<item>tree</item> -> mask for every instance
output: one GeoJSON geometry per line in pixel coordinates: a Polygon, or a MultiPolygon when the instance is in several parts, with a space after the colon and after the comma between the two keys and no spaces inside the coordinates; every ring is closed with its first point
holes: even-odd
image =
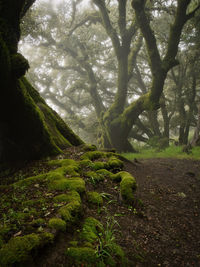
{"type": "Polygon", "coordinates": [[[0,162],[19,159],[34,159],[61,152],[61,148],[73,145],[80,145],[82,142],[70,129],[58,115],[58,114],[51,109],[40,96],[37,92],[24,77],[25,74],[29,67],[28,61],[18,52],[18,44],[20,37],[20,22],[23,17],[35,0],[21,0],[17,1],[7,0],[0,0],[0,82],[1,86],[0,95],[0,162]]]}
{"type": "MultiPolygon", "coordinates": [[[[170,116],[167,116],[165,105],[165,97],[160,98],[163,93],[163,87],[168,71],[175,65],[179,63],[175,60],[181,33],[184,25],[195,13],[198,7],[188,9],[193,1],[178,1],[177,11],[175,14],[174,5],[168,7],[169,3],[156,6],[160,1],[155,1],[155,7],[148,3],[144,6],[145,0],[138,3],[134,1],[136,5],[136,14],[142,14],[144,21],[138,23],[146,40],[147,48],[152,75],[147,78],[151,81],[136,101],[131,102],[128,98],[128,92],[133,83],[133,68],[137,74],[136,65],[136,60],[140,45],[140,38],[137,43],[133,41],[140,36],[129,5],[129,1],[120,1],[117,3],[113,1],[92,1],[99,8],[85,16],[81,16],[78,21],[75,19],[77,10],[73,9],[73,16],[69,24],[71,27],[67,34],[63,29],[64,35],[59,34],[57,39],[58,29],[54,28],[53,35],[51,30],[50,37],[45,34],[41,34],[44,46],[51,45],[51,49],[56,46],[66,52],[76,63],[76,65],[70,61],[66,68],[76,68],[76,72],[80,75],[81,79],[71,87],[87,94],[89,93],[92,101],[87,105],[93,105],[96,111],[97,118],[101,127],[101,133],[100,137],[102,146],[107,147],[115,147],[120,151],[131,150],[132,148],[127,138],[132,136],[139,138],[139,135],[134,131],[133,126],[138,125],[150,136],[157,135],[161,135],[157,118],[157,110],[161,105],[161,110],[164,118],[165,136],[169,138],[169,126],[170,116]],[[97,74],[101,68],[94,62],[93,58],[97,59],[96,53],[103,55],[103,51],[98,44],[98,49],[94,52],[90,48],[90,42],[81,35],[81,31],[86,31],[87,27],[92,28],[93,23],[99,23],[99,25],[104,27],[108,43],[108,37],[112,43],[112,52],[115,56],[114,62],[117,66],[117,82],[115,85],[117,88],[116,94],[111,97],[109,102],[105,100],[108,95],[108,90],[102,90],[104,77],[97,74]],[[153,33],[150,23],[151,18],[151,14],[156,8],[158,12],[160,8],[166,9],[169,14],[170,20],[175,19],[174,24],[171,29],[171,35],[167,31],[165,40],[158,45],[162,45],[162,49],[158,49],[157,40],[158,42],[157,34],[153,33]],[[150,130],[139,122],[139,115],[146,116],[152,126],[150,130]],[[95,73],[94,69],[98,69],[95,73]]],[[[48,93],[48,95],[55,104],[56,101],[53,95],[48,93]]],[[[98,35],[93,33],[94,40],[98,40],[98,35]]],[[[108,83],[104,83],[105,87],[108,87],[108,83]]]]}
{"type": "Polygon", "coordinates": [[[149,92],[130,104],[127,108],[125,106],[128,78],[128,57],[131,43],[130,40],[130,28],[127,30],[126,21],[126,5],[127,1],[118,1],[119,15],[118,23],[120,31],[120,38],[111,23],[108,11],[106,7],[105,1],[94,0],[95,5],[99,8],[104,27],[113,44],[118,61],[118,88],[114,103],[105,113],[102,117],[102,123],[104,142],[107,146],[114,146],[120,151],[127,150],[131,150],[130,144],[129,144],[127,139],[131,129],[140,114],[145,110],[156,110],[159,106],[159,101],[163,91],[163,88],[166,77],[169,70],[178,64],[176,57],[179,41],[184,24],[192,17],[200,6],[195,7],[192,11],[188,13],[188,8],[191,1],[183,0],[177,1],[177,7],[173,23],[171,26],[165,55],[161,58],[156,42],[156,37],[152,30],[145,7],[145,1],[132,0],[132,7],[134,8],[137,22],[145,40],[148,54],[150,67],[152,75],[152,83],[149,92]]]}

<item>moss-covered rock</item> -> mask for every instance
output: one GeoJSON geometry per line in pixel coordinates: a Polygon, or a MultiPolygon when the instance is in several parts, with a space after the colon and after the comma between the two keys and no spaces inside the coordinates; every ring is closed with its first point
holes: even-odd
{"type": "Polygon", "coordinates": [[[92,217],[88,217],[85,221],[83,225],[82,230],[79,235],[79,241],[74,241],[70,243],[70,248],[69,246],[66,253],[67,259],[72,264],[79,267],[79,264],[84,264],[85,266],[128,266],[125,260],[125,255],[121,247],[115,243],[115,238],[113,232],[112,226],[108,223],[105,230],[103,226],[99,221],[92,217]],[[88,250],[91,255],[88,255],[88,250]],[[93,264],[93,260],[95,260],[94,265],[93,264]],[[98,250],[96,249],[98,245],[98,250]]]}
{"type": "Polygon", "coordinates": [[[121,195],[124,201],[128,202],[132,202],[134,199],[134,191],[136,190],[137,186],[135,178],[129,173],[124,171],[121,172],[117,174],[121,176],[120,188],[121,194],[121,195]]]}
{"type": "Polygon", "coordinates": [[[70,166],[74,166],[78,167],[79,166],[78,162],[74,161],[76,160],[70,159],[60,159],[56,160],[52,160],[48,161],[48,165],[52,166],[65,167],[70,166]]]}
{"type": "Polygon", "coordinates": [[[76,166],[68,166],[65,168],[66,174],[67,175],[76,177],[77,175],[77,177],[80,176],[79,172],[80,168],[76,166]]]}
{"type": "Polygon", "coordinates": [[[13,238],[5,245],[1,248],[0,253],[0,266],[11,266],[15,264],[15,263],[19,263],[24,261],[28,259],[29,256],[32,249],[38,247],[40,243],[40,239],[38,235],[36,234],[31,234],[26,236],[13,238]]]}
{"type": "Polygon", "coordinates": [[[45,233],[40,235],[36,234],[31,234],[21,237],[17,237],[10,239],[10,240],[7,244],[3,245],[1,249],[0,250],[0,266],[14,266],[18,263],[22,263],[31,257],[30,254],[31,251],[50,242],[52,242],[53,239],[53,235],[49,233],[45,233]]]}
{"type": "Polygon", "coordinates": [[[101,170],[97,170],[96,173],[102,177],[103,179],[107,178],[111,178],[114,174],[106,169],[99,169],[101,170]]]}
{"type": "Polygon", "coordinates": [[[78,176],[79,176],[79,172],[80,168],[79,163],[71,159],[64,159],[62,160],[53,160],[48,162],[48,165],[53,166],[58,166],[62,168],[55,169],[57,170],[54,172],[59,172],[63,175],[78,176]]]}
{"type": "Polygon", "coordinates": [[[98,239],[98,235],[101,231],[102,233],[103,228],[102,224],[99,221],[92,217],[87,217],[85,221],[83,226],[82,231],[80,234],[80,238],[84,241],[86,241],[90,243],[95,243],[98,239]]]}
{"type": "Polygon", "coordinates": [[[82,168],[91,168],[93,166],[93,162],[92,161],[88,159],[83,159],[85,160],[81,160],[79,163],[79,166],[82,168]]]}
{"type": "Polygon", "coordinates": [[[109,158],[108,165],[110,169],[122,169],[123,167],[123,161],[119,160],[117,157],[111,156],[113,157],[109,158]]]}
{"type": "Polygon", "coordinates": [[[58,212],[61,216],[63,220],[67,223],[67,226],[71,225],[71,224],[76,222],[78,219],[81,213],[81,203],[78,201],[73,201],[60,208],[58,212]]]}
{"type": "Polygon", "coordinates": [[[95,161],[92,166],[93,171],[94,170],[107,169],[108,167],[108,166],[107,162],[105,162],[95,161]]]}
{"type": "Polygon", "coordinates": [[[66,194],[62,194],[58,195],[53,199],[55,203],[56,202],[59,203],[59,202],[70,203],[68,202],[79,201],[77,202],[81,203],[81,199],[79,194],[78,192],[73,190],[74,191],[71,191],[66,194]]]}
{"type": "Polygon", "coordinates": [[[62,191],[69,190],[74,190],[80,193],[86,192],[85,191],[85,184],[84,180],[79,177],[74,177],[70,178],[64,178],[56,180],[49,182],[48,186],[49,190],[58,190],[62,191]]]}
{"type": "Polygon", "coordinates": [[[56,230],[65,232],[66,230],[66,222],[63,220],[59,218],[51,218],[48,223],[48,226],[51,228],[56,230]]]}
{"type": "Polygon", "coordinates": [[[120,173],[122,172],[118,172],[118,173],[112,175],[111,177],[112,181],[117,182],[121,182],[122,178],[120,173]]]}
{"type": "Polygon", "coordinates": [[[98,151],[88,151],[90,152],[86,152],[82,157],[81,155],[81,159],[84,159],[82,160],[86,159],[93,160],[91,161],[101,158],[105,158],[107,157],[106,153],[98,151]]]}
{"type": "Polygon", "coordinates": [[[83,147],[83,151],[93,151],[97,150],[97,147],[94,145],[88,144],[84,144],[83,147]]]}
{"type": "Polygon", "coordinates": [[[95,250],[89,247],[69,247],[68,249],[67,247],[66,255],[69,259],[72,265],[76,264],[75,266],[79,265],[88,266],[93,266],[93,263],[94,265],[96,261],[96,257],[95,250]]]}
{"type": "Polygon", "coordinates": [[[101,195],[97,192],[88,192],[87,195],[87,200],[90,204],[99,206],[103,205],[103,199],[101,195]]]}
{"type": "Polygon", "coordinates": [[[88,171],[90,172],[86,172],[85,175],[87,177],[90,179],[91,183],[95,184],[99,182],[104,181],[104,176],[98,173],[93,171],[88,171]]]}

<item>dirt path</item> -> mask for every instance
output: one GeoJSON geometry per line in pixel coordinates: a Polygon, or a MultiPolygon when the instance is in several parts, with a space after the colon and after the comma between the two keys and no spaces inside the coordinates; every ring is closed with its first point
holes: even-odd
{"type": "Polygon", "coordinates": [[[121,225],[126,231],[127,242],[121,245],[125,246],[129,257],[133,264],[137,262],[136,266],[166,266],[170,267],[177,266],[200,266],[200,174],[200,161],[168,159],[151,159],[141,161],[134,167],[128,163],[126,169],[135,176],[138,184],[137,197],[143,201],[142,215],[139,211],[137,216],[127,216],[125,220],[120,220],[121,225]]]}

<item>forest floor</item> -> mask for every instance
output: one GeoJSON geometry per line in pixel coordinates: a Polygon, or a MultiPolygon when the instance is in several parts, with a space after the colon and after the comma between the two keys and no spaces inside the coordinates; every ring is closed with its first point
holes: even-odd
{"type": "Polygon", "coordinates": [[[136,266],[165,266],[169,267],[176,266],[200,266],[200,172],[200,162],[191,160],[167,159],[152,159],[142,160],[134,168],[131,164],[126,165],[126,169],[136,177],[138,185],[136,193],[137,198],[142,200],[143,204],[142,212],[144,216],[140,217],[140,213],[134,217],[128,213],[124,221],[120,218],[120,224],[124,230],[123,236],[127,236],[124,241],[129,260],[133,255],[137,255],[137,250],[143,261],[137,263],[136,266]],[[131,237],[128,233],[132,233],[131,237]]]}
{"type": "MultiPolygon", "coordinates": [[[[200,266],[200,165],[200,161],[191,160],[169,159],[157,159],[135,160],[132,162],[125,161],[124,170],[130,172],[136,179],[138,186],[135,195],[135,203],[131,205],[124,204],[119,195],[119,191],[116,185],[107,180],[98,184],[87,183],[87,191],[96,191],[112,197],[104,200],[104,205],[100,208],[88,206],[87,200],[83,198],[83,209],[85,218],[91,216],[99,220],[105,225],[109,220],[109,218],[114,218],[116,227],[115,231],[116,243],[120,245],[124,251],[128,260],[127,266],[134,266],[138,267],[143,266],[153,267],[160,266],[171,267],[200,266]]],[[[62,267],[67,266],[67,260],[64,254],[66,248],[66,244],[72,237],[72,233],[61,233],[57,237],[53,245],[49,246],[37,256],[31,266],[45,267],[49,266],[62,267]]],[[[39,164],[39,168],[44,171],[46,165],[39,164]]],[[[25,170],[31,170],[31,166],[25,170]]]]}

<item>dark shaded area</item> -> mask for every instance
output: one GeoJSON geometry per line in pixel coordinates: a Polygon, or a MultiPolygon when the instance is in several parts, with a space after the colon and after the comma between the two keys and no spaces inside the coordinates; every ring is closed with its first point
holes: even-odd
{"type": "Polygon", "coordinates": [[[0,75],[0,156],[0,162],[33,159],[35,159],[59,153],[61,148],[73,145],[80,145],[82,142],[66,125],[62,119],[49,107],[30,84],[23,76],[29,68],[28,62],[21,54],[17,53],[18,42],[20,37],[20,20],[34,1],[30,1],[22,0],[17,2],[1,0],[0,3],[0,75]]]}

